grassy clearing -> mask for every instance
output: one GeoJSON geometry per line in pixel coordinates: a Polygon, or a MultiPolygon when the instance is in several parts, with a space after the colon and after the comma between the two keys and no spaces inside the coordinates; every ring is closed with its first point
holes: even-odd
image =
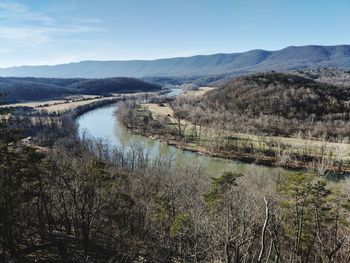
{"type": "Polygon", "coordinates": [[[64,103],[67,101],[65,100],[46,100],[44,101],[35,101],[19,103],[8,104],[4,105],[0,105],[0,107],[7,107],[11,108],[20,107],[29,107],[36,108],[41,107],[44,105],[51,105],[59,103],[64,103]]]}
{"type": "Polygon", "coordinates": [[[77,107],[86,105],[100,101],[113,99],[116,97],[102,97],[94,95],[75,95],[73,96],[68,96],[63,99],[57,100],[34,101],[30,102],[16,103],[12,104],[2,105],[0,107],[7,107],[11,108],[22,107],[30,107],[35,109],[38,111],[46,111],[49,113],[63,113],[77,108],[77,107]]]}
{"type": "Polygon", "coordinates": [[[80,106],[82,106],[90,104],[98,101],[102,101],[107,100],[114,99],[114,97],[109,97],[107,98],[99,98],[86,100],[76,101],[65,103],[50,105],[46,107],[36,108],[39,110],[44,110],[50,113],[57,112],[57,113],[61,113],[72,110],[80,106]]]}
{"type": "Polygon", "coordinates": [[[199,87],[198,89],[194,90],[192,90],[188,91],[181,95],[181,96],[190,97],[197,97],[202,96],[206,93],[217,88],[213,87],[199,87]]]}
{"type": "Polygon", "coordinates": [[[161,105],[153,103],[148,103],[150,104],[142,104],[141,106],[146,109],[150,111],[153,117],[157,119],[165,116],[172,117],[174,116],[174,113],[170,106],[167,104],[161,104],[161,105]]]}

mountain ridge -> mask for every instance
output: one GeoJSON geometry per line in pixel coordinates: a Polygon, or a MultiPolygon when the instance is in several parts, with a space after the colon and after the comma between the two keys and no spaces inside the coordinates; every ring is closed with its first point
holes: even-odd
{"type": "Polygon", "coordinates": [[[87,94],[92,95],[102,95],[114,93],[152,92],[161,90],[161,86],[133,78],[120,77],[99,79],[83,79],[79,78],[71,79],[43,78],[37,78],[29,77],[31,78],[9,77],[0,77],[0,94],[6,94],[4,101],[8,103],[11,102],[16,102],[49,99],[63,97],[67,95],[87,94]]]}
{"type": "Polygon", "coordinates": [[[275,70],[284,71],[308,68],[334,67],[347,69],[350,68],[350,45],[323,46],[319,45],[309,45],[307,46],[290,46],[280,50],[274,51],[269,51],[261,49],[256,49],[240,53],[218,53],[210,55],[199,55],[188,57],[183,57],[167,58],[152,60],[110,60],[106,61],[88,60],[78,62],[48,66],[20,66],[5,68],[0,68],[0,76],[9,77],[45,77],[68,78],[89,78],[130,77],[173,76],[198,76],[228,74],[237,75],[244,73],[275,70]]]}

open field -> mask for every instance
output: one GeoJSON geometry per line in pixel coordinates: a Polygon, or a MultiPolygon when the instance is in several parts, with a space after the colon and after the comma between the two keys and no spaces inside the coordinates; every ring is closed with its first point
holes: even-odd
{"type": "MultiPolygon", "coordinates": [[[[152,114],[154,118],[167,116],[169,117],[173,117],[174,113],[172,109],[170,108],[168,104],[164,104],[160,105],[153,103],[145,103],[147,104],[142,104],[142,106],[148,108],[152,114]]],[[[190,97],[199,97],[212,90],[217,89],[214,87],[199,87],[198,89],[194,90],[190,90],[179,96],[190,97]]]]}
{"type": "Polygon", "coordinates": [[[196,97],[202,96],[206,93],[217,88],[213,87],[199,87],[198,89],[194,90],[192,90],[188,91],[181,95],[182,96],[189,97],[187,96],[196,97]]]}
{"type": "Polygon", "coordinates": [[[44,105],[51,105],[59,103],[64,103],[67,101],[65,100],[47,100],[43,101],[36,101],[26,102],[10,104],[0,105],[0,107],[7,107],[11,108],[18,107],[29,107],[36,108],[40,107],[44,105]]]}
{"type": "Polygon", "coordinates": [[[67,103],[56,104],[45,107],[37,108],[39,110],[45,110],[50,113],[51,113],[55,112],[60,113],[72,110],[80,106],[88,105],[89,104],[99,101],[110,100],[115,98],[113,97],[110,97],[106,98],[100,98],[85,100],[76,101],[67,103]]]}
{"type": "Polygon", "coordinates": [[[122,94],[113,93],[111,97],[104,97],[93,95],[87,95],[83,94],[67,96],[61,99],[34,101],[23,102],[17,103],[0,105],[0,107],[5,108],[28,107],[33,108],[39,112],[41,111],[45,111],[49,113],[62,113],[73,110],[79,107],[91,104],[97,102],[112,100],[118,98],[123,98],[132,97],[136,95],[145,97],[155,95],[159,92],[141,92],[139,93],[120,93],[122,94]]]}
{"type": "Polygon", "coordinates": [[[169,117],[173,117],[174,115],[174,113],[170,106],[166,104],[158,105],[160,104],[151,103],[147,103],[149,104],[142,104],[142,105],[144,108],[149,110],[154,118],[158,119],[158,118],[167,116],[169,117]]]}
{"type": "Polygon", "coordinates": [[[94,95],[75,95],[73,96],[68,96],[63,99],[50,100],[40,101],[35,101],[19,103],[10,104],[2,105],[0,107],[6,107],[10,108],[21,107],[30,107],[35,109],[38,111],[46,111],[49,113],[57,112],[55,113],[61,113],[72,110],[80,106],[87,105],[99,101],[114,99],[116,97],[102,97],[94,95]]]}

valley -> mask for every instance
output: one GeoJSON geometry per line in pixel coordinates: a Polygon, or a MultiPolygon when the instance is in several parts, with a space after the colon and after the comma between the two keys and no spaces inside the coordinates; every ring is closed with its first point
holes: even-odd
{"type": "Polygon", "coordinates": [[[350,0],[325,1],[169,0],[130,1],[126,0],[0,0],[0,263],[350,263],[350,0]]]}
{"type": "Polygon", "coordinates": [[[0,190],[5,194],[0,207],[5,213],[0,215],[0,244],[2,256],[24,262],[196,262],[245,262],[239,259],[230,261],[232,254],[256,263],[256,252],[261,246],[261,240],[268,240],[269,252],[262,251],[260,256],[268,262],[288,262],[291,256],[305,263],[311,258],[316,262],[319,257],[331,259],[325,262],[346,263],[350,250],[348,220],[349,216],[350,158],[349,127],[350,97],[346,71],[332,69],[304,70],[288,72],[273,71],[217,77],[148,77],[152,81],[124,78],[102,79],[50,79],[6,78],[0,79],[1,89],[10,95],[0,107],[0,190]]]}
{"type": "MultiPolygon", "coordinates": [[[[296,138],[279,136],[259,135],[251,133],[239,133],[231,131],[226,128],[217,129],[219,126],[217,122],[214,127],[192,122],[185,117],[176,115],[170,105],[161,102],[159,103],[149,103],[137,105],[126,105],[126,108],[121,107],[124,112],[118,113],[123,123],[134,132],[182,149],[206,154],[219,157],[272,166],[280,166],[294,169],[313,170],[323,174],[332,171],[340,174],[349,173],[350,165],[350,145],[347,141],[335,142],[314,138],[296,138]]],[[[199,92],[189,92],[189,94],[180,95],[177,99],[187,98],[194,98],[198,99],[198,96],[202,96],[211,89],[200,89],[199,92]]]]}

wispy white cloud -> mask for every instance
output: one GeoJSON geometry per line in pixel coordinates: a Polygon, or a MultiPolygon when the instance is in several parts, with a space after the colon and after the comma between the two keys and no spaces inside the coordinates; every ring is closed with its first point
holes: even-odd
{"type": "Polygon", "coordinates": [[[49,64],[50,65],[88,59],[97,59],[106,53],[110,54],[118,49],[114,46],[109,46],[110,42],[99,39],[96,42],[97,34],[109,30],[103,18],[85,17],[83,13],[76,12],[71,5],[75,0],[69,0],[69,5],[65,6],[58,10],[55,6],[49,5],[44,8],[35,8],[30,5],[16,3],[16,0],[0,0],[0,67],[28,64],[28,65],[49,64]],[[80,48],[84,45],[84,49],[80,48]]]}
{"type": "Polygon", "coordinates": [[[48,24],[54,23],[54,19],[51,17],[38,12],[32,12],[25,6],[18,3],[8,2],[1,2],[0,5],[0,19],[3,19],[15,21],[27,21],[40,22],[48,24]]]}
{"type": "Polygon", "coordinates": [[[61,27],[54,26],[48,27],[30,26],[32,27],[10,26],[0,26],[0,39],[7,40],[18,41],[22,41],[17,44],[22,43],[27,46],[32,45],[38,45],[46,43],[52,41],[54,41],[56,37],[61,37],[73,34],[81,33],[94,32],[104,31],[106,29],[93,26],[73,25],[61,27]]]}
{"type": "MultiPolygon", "coordinates": [[[[15,2],[0,2],[0,22],[2,19],[4,23],[0,27],[0,40],[10,43],[12,41],[11,45],[21,46],[26,45],[27,47],[36,46],[57,40],[58,38],[67,36],[74,37],[74,34],[103,31],[106,29],[102,27],[103,20],[92,18],[75,18],[67,19],[64,21],[60,21],[40,12],[33,12],[23,5],[15,2]]],[[[0,48],[4,48],[5,44],[0,42],[0,48]]]]}
{"type": "Polygon", "coordinates": [[[0,9],[2,9],[14,12],[22,12],[26,11],[26,7],[20,4],[11,2],[0,2],[0,9]]]}
{"type": "Polygon", "coordinates": [[[12,41],[16,41],[16,42],[12,44],[21,44],[29,46],[32,45],[37,45],[45,43],[50,41],[51,37],[44,30],[37,28],[33,28],[11,27],[6,27],[0,26],[0,39],[5,40],[9,42],[12,41]]]}

